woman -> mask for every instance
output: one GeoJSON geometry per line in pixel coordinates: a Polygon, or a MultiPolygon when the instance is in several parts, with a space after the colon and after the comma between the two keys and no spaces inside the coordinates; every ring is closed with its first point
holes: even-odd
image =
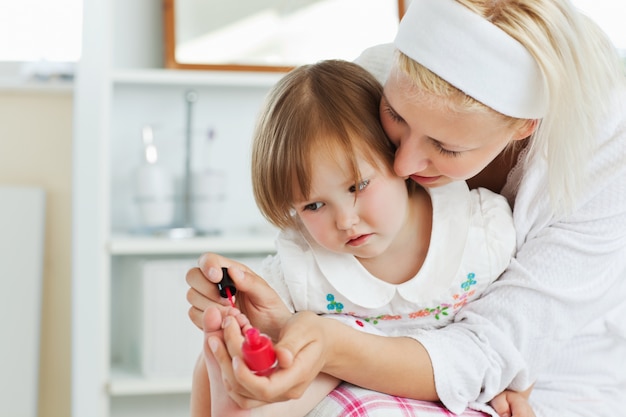
{"type": "MultiPolygon", "coordinates": [[[[517,236],[517,254],[508,269],[483,297],[463,309],[448,328],[421,332],[415,339],[381,338],[342,329],[307,312],[290,318],[261,280],[250,274],[237,281],[240,290],[239,305],[255,325],[280,338],[277,347],[283,347],[282,370],[269,382],[252,378],[240,366],[233,369],[230,355],[237,355],[237,346],[212,343],[234,400],[247,406],[294,397],[321,371],[358,386],[398,396],[440,401],[451,411],[460,412],[474,401],[487,402],[505,388],[522,391],[535,384],[529,400],[537,416],[609,416],[626,407],[626,376],[620,366],[626,355],[626,328],[619,319],[626,310],[621,304],[626,296],[626,128],[623,70],[612,47],[596,26],[577,11],[568,0],[413,0],[400,26],[394,45],[399,51],[398,57],[384,56],[385,48],[374,50],[376,69],[392,63],[381,104],[381,120],[386,133],[397,147],[394,168],[397,175],[410,178],[427,188],[464,178],[472,188],[482,186],[505,195],[512,206],[517,236]],[[512,140],[510,132],[521,124],[531,125],[532,134],[524,140],[512,140]],[[373,373],[380,375],[376,382],[366,377],[373,373]],[[382,360],[368,361],[374,354],[382,360]]],[[[221,279],[218,267],[236,264],[212,254],[201,259],[201,268],[189,271],[191,318],[201,326],[201,311],[220,300],[210,283],[221,279]]],[[[337,409],[330,395],[317,409],[337,409]]],[[[364,57],[363,63],[373,63],[371,57],[364,57]]]]}

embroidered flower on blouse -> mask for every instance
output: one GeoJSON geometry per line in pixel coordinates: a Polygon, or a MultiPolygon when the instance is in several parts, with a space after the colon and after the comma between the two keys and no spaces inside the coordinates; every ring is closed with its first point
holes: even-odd
{"type": "Polygon", "coordinates": [[[331,294],[327,294],[326,299],[329,303],[326,308],[330,311],[334,311],[338,313],[342,313],[344,307],[342,303],[335,301],[335,297],[331,294]]]}
{"type": "Polygon", "coordinates": [[[428,309],[430,314],[434,314],[436,320],[440,320],[440,315],[447,316],[448,314],[447,309],[451,306],[449,305],[445,305],[445,304],[442,306],[438,306],[432,309],[428,309]]]}
{"type": "MultiPolygon", "coordinates": [[[[462,292],[453,295],[452,297],[456,302],[453,304],[443,303],[432,308],[426,308],[407,314],[408,318],[413,319],[422,318],[432,316],[437,320],[441,320],[445,316],[449,316],[451,311],[456,311],[468,302],[475,293],[473,286],[477,285],[476,276],[474,272],[467,273],[466,280],[461,283],[462,292]]],[[[344,305],[340,302],[336,301],[334,295],[330,293],[326,295],[327,309],[332,312],[343,313],[344,305]]],[[[362,317],[362,320],[375,325],[384,320],[401,320],[403,315],[380,315],[375,317],[362,317]]]]}
{"type": "Polygon", "coordinates": [[[475,275],[473,272],[469,272],[467,276],[467,280],[462,283],[461,286],[464,291],[469,291],[470,287],[477,284],[477,282],[475,279],[475,275]]]}

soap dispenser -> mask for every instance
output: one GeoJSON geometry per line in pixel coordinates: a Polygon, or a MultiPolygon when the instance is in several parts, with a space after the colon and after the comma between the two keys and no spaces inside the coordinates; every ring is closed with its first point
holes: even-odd
{"type": "Polygon", "coordinates": [[[148,125],[142,128],[142,137],[144,154],[142,165],[136,170],[135,185],[136,200],[139,210],[141,226],[149,231],[157,231],[169,228],[172,224],[174,216],[174,189],[173,178],[166,168],[158,160],[158,153],[154,141],[154,133],[152,127],[148,125]]]}

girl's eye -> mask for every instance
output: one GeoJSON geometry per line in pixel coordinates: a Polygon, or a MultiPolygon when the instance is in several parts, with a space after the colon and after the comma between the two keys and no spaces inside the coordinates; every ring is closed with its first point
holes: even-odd
{"type": "Polygon", "coordinates": [[[319,202],[315,202],[307,204],[303,207],[303,211],[316,211],[320,209],[323,205],[323,203],[319,202]]]}
{"type": "Polygon", "coordinates": [[[358,187],[358,191],[362,191],[369,185],[370,181],[369,179],[362,181],[356,185],[351,186],[349,189],[350,192],[353,193],[357,191],[357,187],[358,187]]]}

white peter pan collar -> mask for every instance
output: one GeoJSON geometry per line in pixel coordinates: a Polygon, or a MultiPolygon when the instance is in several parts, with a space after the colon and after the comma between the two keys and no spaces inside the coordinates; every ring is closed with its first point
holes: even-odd
{"type": "MultiPolygon", "coordinates": [[[[449,289],[457,274],[466,247],[471,215],[471,205],[469,189],[463,180],[440,187],[427,189],[431,198],[433,209],[432,231],[429,249],[423,265],[417,275],[408,281],[398,285],[388,283],[373,276],[351,255],[334,253],[320,246],[305,232],[301,234],[310,246],[317,265],[330,284],[344,297],[353,303],[366,308],[379,308],[389,303],[397,293],[408,302],[419,303],[431,300],[449,289]]],[[[299,259],[288,255],[289,259],[299,259]]],[[[291,249],[297,249],[291,245],[291,249]]]]}

